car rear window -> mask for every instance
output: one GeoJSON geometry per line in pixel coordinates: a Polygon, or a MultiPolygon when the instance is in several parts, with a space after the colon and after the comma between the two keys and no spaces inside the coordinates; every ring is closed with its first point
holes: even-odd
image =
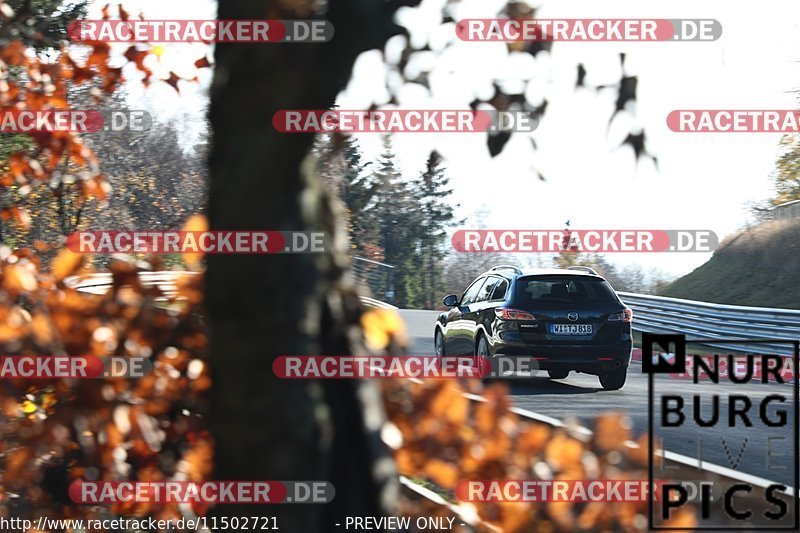
{"type": "Polygon", "coordinates": [[[521,277],[517,280],[515,294],[517,302],[522,304],[553,305],[560,303],[612,303],[617,301],[617,297],[609,284],[604,280],[597,278],[571,275],[565,276],[551,275],[549,276],[531,276],[521,277]]]}

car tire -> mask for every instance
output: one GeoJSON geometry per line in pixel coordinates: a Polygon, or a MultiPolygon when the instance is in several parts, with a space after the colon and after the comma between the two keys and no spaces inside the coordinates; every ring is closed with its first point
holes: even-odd
{"type": "Polygon", "coordinates": [[[478,339],[476,344],[475,355],[480,356],[489,357],[489,353],[488,344],[484,335],[481,334],[478,339]]]}
{"type": "MultiPolygon", "coordinates": [[[[490,360],[488,345],[485,336],[481,334],[478,339],[476,345],[474,354],[476,357],[481,355],[485,357],[490,360]]],[[[480,378],[483,384],[489,383],[492,378],[488,374],[480,378]]]]}
{"type": "Polygon", "coordinates": [[[435,332],[434,341],[435,355],[438,357],[444,357],[445,355],[444,342],[442,330],[437,328],[435,332]]]}
{"type": "Polygon", "coordinates": [[[562,370],[558,369],[560,370],[549,370],[547,371],[550,378],[551,379],[563,379],[567,377],[571,371],[567,370],[562,370]]]}
{"type": "Polygon", "coordinates": [[[614,370],[614,371],[599,375],[600,384],[604,390],[619,390],[624,386],[627,376],[627,366],[614,370]]]}

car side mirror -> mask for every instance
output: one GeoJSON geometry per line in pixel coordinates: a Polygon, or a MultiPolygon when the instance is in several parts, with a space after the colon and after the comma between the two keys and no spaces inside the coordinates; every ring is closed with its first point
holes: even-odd
{"type": "Polygon", "coordinates": [[[446,295],[443,299],[443,304],[447,307],[455,307],[458,303],[458,296],[454,294],[446,295]]]}

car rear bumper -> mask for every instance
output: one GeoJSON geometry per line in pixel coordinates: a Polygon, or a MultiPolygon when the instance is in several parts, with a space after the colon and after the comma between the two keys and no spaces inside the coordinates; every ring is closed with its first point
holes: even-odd
{"type": "Polygon", "coordinates": [[[588,345],[554,345],[498,344],[492,347],[492,357],[507,357],[529,359],[536,368],[543,370],[562,370],[577,371],[595,375],[605,373],[629,365],[631,360],[632,340],[628,340],[610,344],[588,345]]]}

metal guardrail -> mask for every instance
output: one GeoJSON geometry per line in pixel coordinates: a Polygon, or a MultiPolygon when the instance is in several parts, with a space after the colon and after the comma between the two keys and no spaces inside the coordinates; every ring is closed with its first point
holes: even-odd
{"type": "Polygon", "coordinates": [[[787,202],[771,207],[769,211],[774,220],[785,220],[800,217],[800,200],[796,200],[787,202]]]}
{"type": "MultiPolygon", "coordinates": [[[[747,345],[748,351],[759,351],[784,355],[792,355],[792,349],[790,345],[765,342],[778,339],[792,341],[800,339],[800,310],[727,305],[673,298],[618,292],[624,303],[633,309],[633,330],[654,333],[682,333],[691,338],[711,341],[720,339],[763,340],[765,341],[747,345]]],[[[735,344],[714,343],[715,347],[741,351],[744,346],[735,344]]]]}
{"type": "MultiPolygon", "coordinates": [[[[165,296],[156,300],[163,300],[176,295],[175,281],[178,277],[196,275],[193,271],[158,271],[156,272],[139,272],[139,279],[143,286],[158,286],[165,296]]],[[[110,288],[113,276],[109,273],[94,273],[89,275],[79,276],[70,276],[64,280],[66,286],[84,292],[99,295],[105,294],[110,288]]],[[[362,303],[368,308],[397,309],[397,307],[382,301],[366,297],[361,297],[362,303]]]]}
{"type": "Polygon", "coordinates": [[[398,307],[372,298],[361,296],[361,301],[366,307],[375,308],[390,309],[397,310],[398,307]]]}
{"type": "MultiPolygon", "coordinates": [[[[67,277],[64,281],[66,286],[84,292],[99,295],[105,294],[111,286],[112,280],[112,273],[93,273],[88,275],[67,277]]],[[[195,272],[187,271],[162,271],[150,272],[144,271],[139,273],[139,279],[143,286],[158,286],[167,298],[174,296],[177,292],[175,285],[175,280],[180,276],[197,274],[195,272]]]]}
{"type": "Polygon", "coordinates": [[[356,256],[354,256],[351,271],[359,285],[369,290],[372,296],[387,302],[392,302],[394,298],[394,279],[396,267],[392,265],[356,256]]]}

